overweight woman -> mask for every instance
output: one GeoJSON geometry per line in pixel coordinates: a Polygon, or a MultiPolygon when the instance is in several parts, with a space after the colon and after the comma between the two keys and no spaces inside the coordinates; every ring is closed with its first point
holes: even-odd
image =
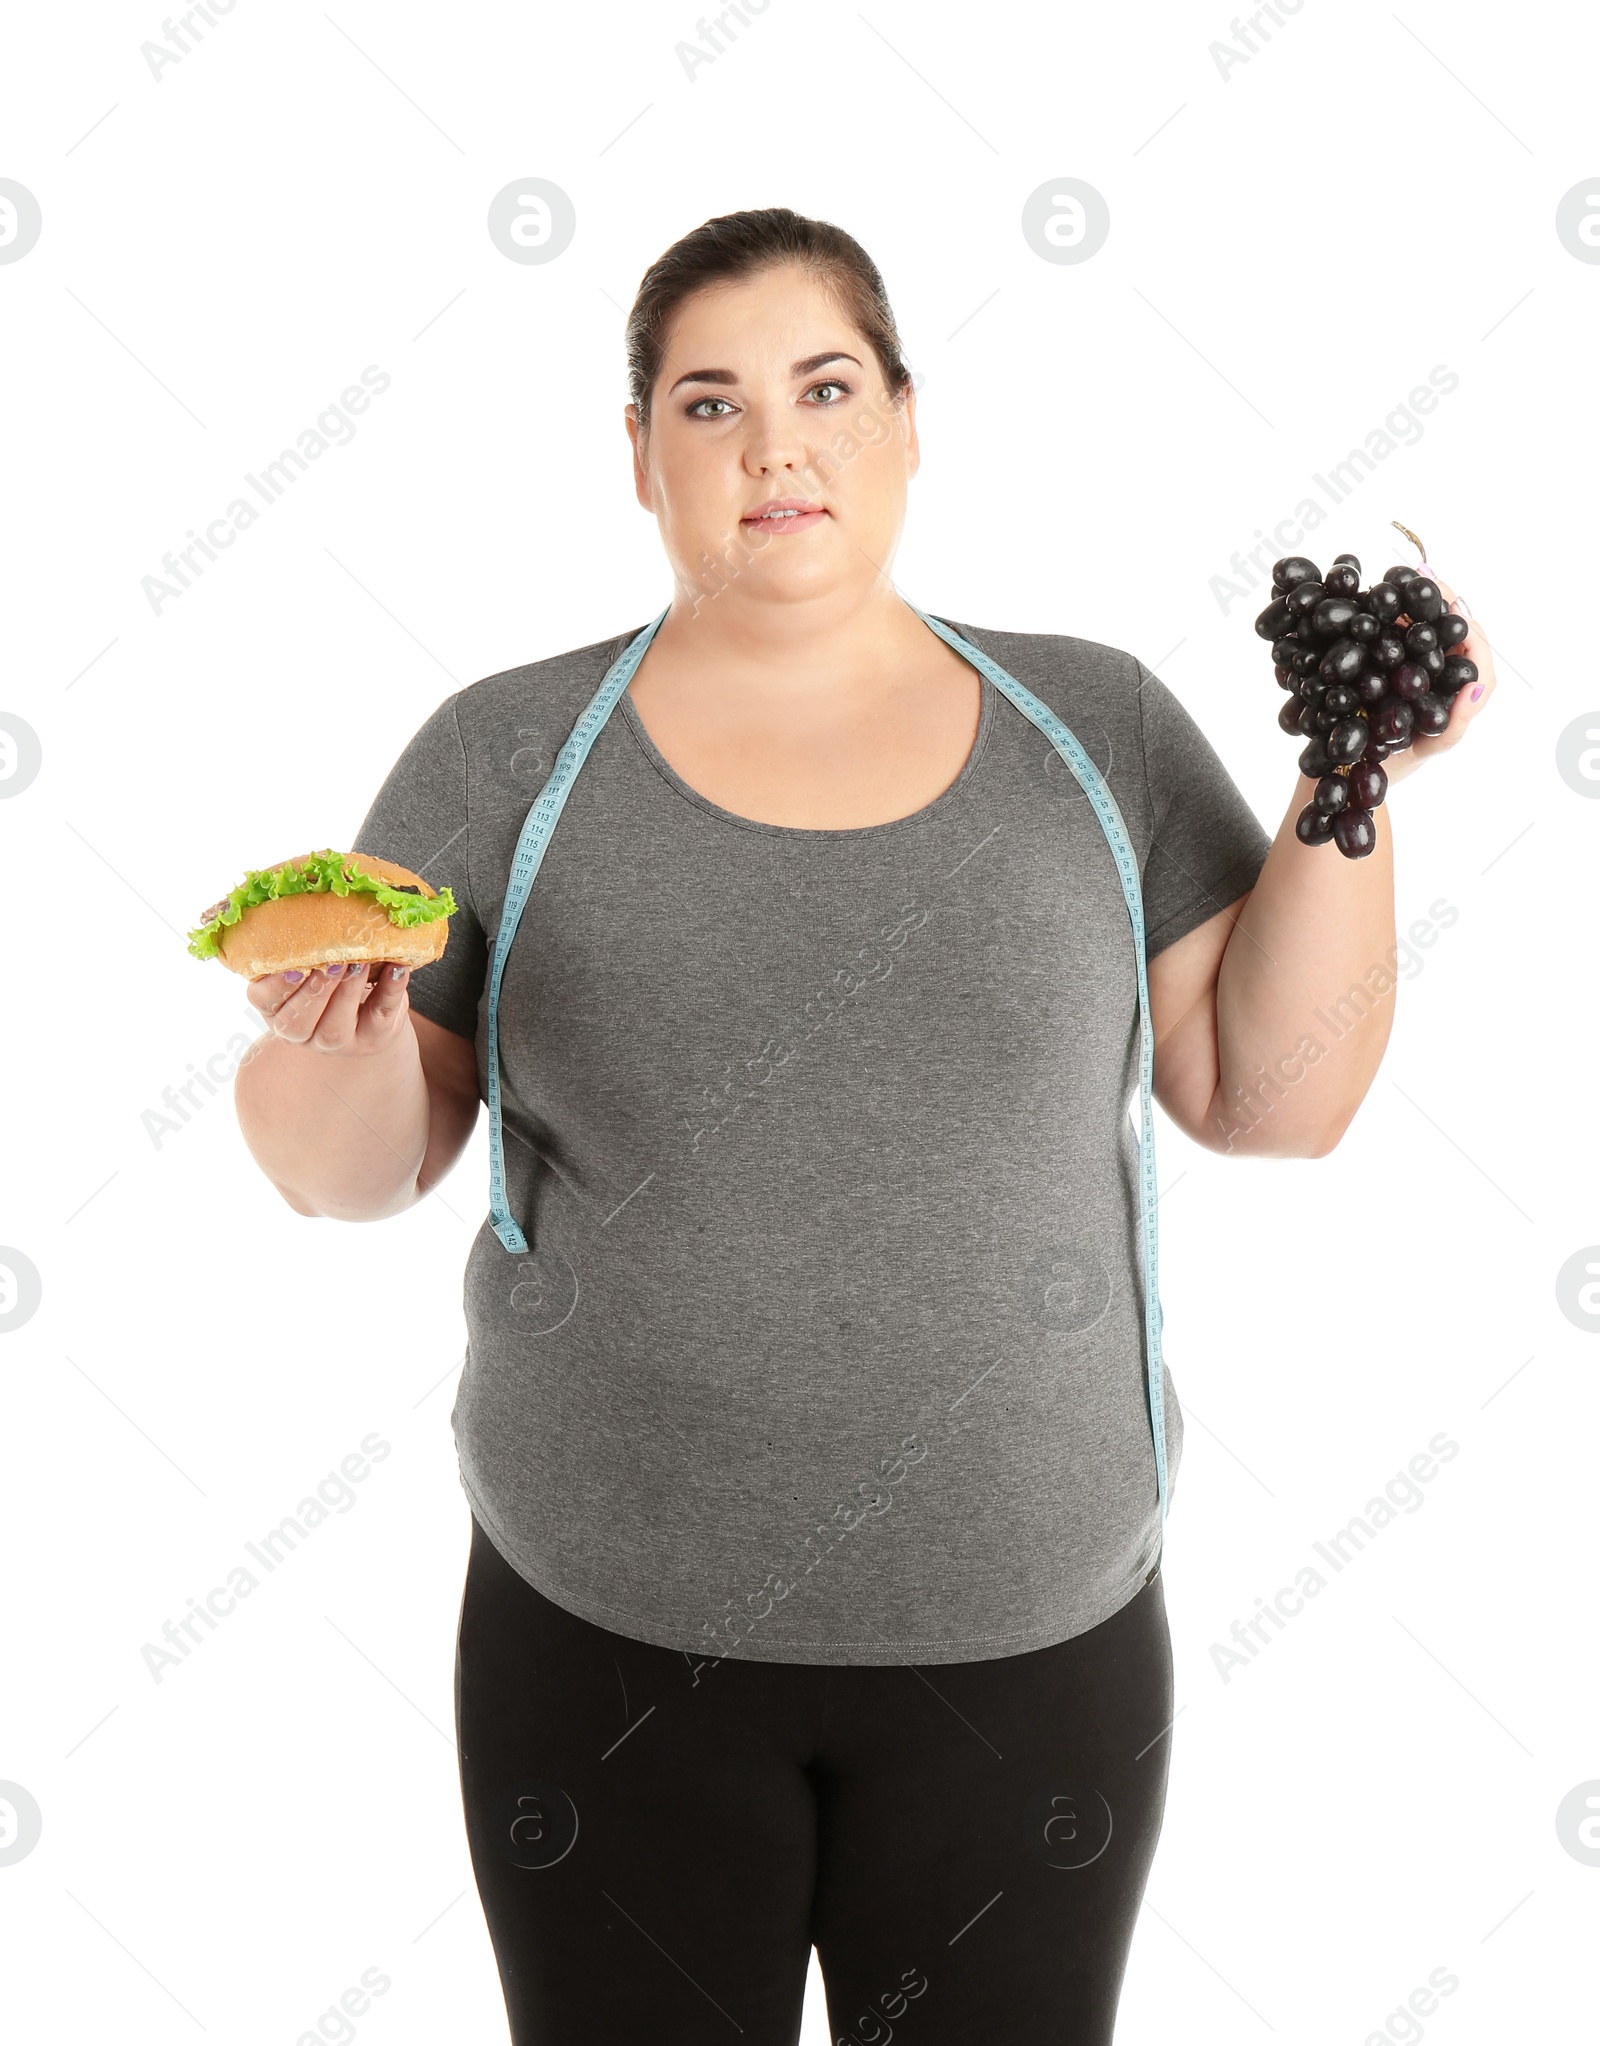
{"type": "MultiPolygon", "coordinates": [[[[368,1222],[410,1207],[450,1170],[490,1101],[493,1203],[465,1269],[468,1354],[451,1418],[472,1525],[455,1672],[465,1826],[515,2042],[794,2043],[814,1943],[836,2041],[1107,2042],[1161,1820],[1172,1739],[1172,1665],[1159,1559],[1183,1427],[1147,1286],[1154,1191],[1130,1117],[1148,1028],[1155,1099],[1193,1142],[1240,1157],[1323,1157],[1369,1089],[1391,1022],[1387,1000],[1332,1046],[1314,1046],[1313,1013],[1357,986],[1384,995],[1395,955],[1390,834],[1359,862],[1296,839],[1303,778],[1270,839],[1179,700],[1131,653],[1066,634],[1010,632],[923,614],[890,578],[918,456],[915,396],[878,269],[840,229],[776,208],[708,220],[650,267],[627,326],[635,490],[657,521],[673,584],[660,617],[459,690],[410,739],[352,842],[451,888],[460,906],[441,962],[256,980],[250,997],[270,1026],[235,1090],[249,1149],[297,1213],[368,1222]]],[[[1461,736],[1475,706],[1458,701],[1448,731],[1391,760],[1391,782],[1461,736]]],[[[1012,393],[995,421],[1029,429],[1012,393]]]]}

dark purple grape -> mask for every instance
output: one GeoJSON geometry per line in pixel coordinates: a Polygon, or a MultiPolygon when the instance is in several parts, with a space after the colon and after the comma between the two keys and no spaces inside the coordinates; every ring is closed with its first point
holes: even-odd
{"type": "Polygon", "coordinates": [[[1291,622],[1291,615],[1283,598],[1279,596],[1257,616],[1255,623],[1255,632],[1261,637],[1270,641],[1281,637],[1291,622]]]}
{"type": "Polygon", "coordinates": [[[1377,829],[1370,810],[1352,804],[1347,806],[1334,820],[1333,829],[1334,841],[1343,855],[1349,858],[1364,857],[1373,851],[1377,842],[1377,829]]]}
{"type": "Polygon", "coordinates": [[[1368,644],[1377,638],[1383,629],[1379,620],[1368,611],[1360,610],[1350,622],[1347,631],[1347,637],[1362,645],[1368,644]]]}
{"type": "Polygon", "coordinates": [[[1302,582],[1320,580],[1320,573],[1315,564],[1305,557],[1285,557],[1273,565],[1272,576],[1273,588],[1283,594],[1302,582]]]}
{"type": "Polygon", "coordinates": [[[1365,650],[1352,639],[1338,639],[1323,654],[1319,668],[1320,676],[1330,684],[1352,681],[1363,669],[1366,663],[1365,650]]]}
{"type": "Polygon", "coordinates": [[[1390,700],[1379,706],[1369,719],[1370,728],[1377,737],[1387,743],[1408,739],[1412,729],[1413,719],[1410,703],[1402,700],[1390,700]]]}
{"type": "Polygon", "coordinates": [[[1358,608],[1351,599],[1338,595],[1329,595],[1318,601],[1312,613],[1313,626],[1319,635],[1329,639],[1343,636],[1350,622],[1358,613],[1358,608]]]}
{"type": "Polygon", "coordinates": [[[1280,687],[1297,692],[1297,677],[1291,668],[1281,665],[1274,665],[1274,676],[1280,687]]]}
{"type": "Polygon", "coordinates": [[[1361,700],[1352,684],[1337,683],[1329,687],[1323,701],[1323,708],[1343,716],[1353,715],[1360,708],[1361,700]]]}
{"type": "Polygon", "coordinates": [[[1400,593],[1390,582],[1378,582],[1361,599],[1363,608],[1383,625],[1390,624],[1398,615],[1402,607],[1400,593]]]}
{"type": "Polygon", "coordinates": [[[1387,569],[1381,580],[1403,591],[1405,585],[1418,577],[1419,571],[1410,565],[1401,564],[1387,569]]]}
{"type": "Polygon", "coordinates": [[[1296,818],[1296,837],[1302,844],[1315,845],[1326,843],[1332,835],[1335,821],[1333,816],[1318,809],[1314,802],[1306,805],[1296,818]]]}
{"type": "Polygon", "coordinates": [[[1457,613],[1448,613],[1441,616],[1435,627],[1438,637],[1437,643],[1441,649],[1447,653],[1467,637],[1470,631],[1469,621],[1457,613]]]}
{"type": "Polygon", "coordinates": [[[1281,637],[1272,643],[1272,657],[1275,665],[1286,666],[1292,662],[1294,655],[1300,650],[1301,642],[1292,636],[1281,637]]]}
{"type": "Polygon", "coordinates": [[[1316,641],[1316,634],[1309,615],[1302,615],[1296,619],[1291,629],[1291,634],[1299,645],[1304,647],[1313,645],[1316,641]]]}
{"type": "Polygon", "coordinates": [[[1320,734],[1313,734],[1298,756],[1298,763],[1301,774],[1313,779],[1318,779],[1335,765],[1320,734]]]}
{"type": "Polygon", "coordinates": [[[1320,580],[1298,584],[1284,599],[1294,617],[1309,616],[1328,593],[1320,580]]]}
{"type": "Polygon", "coordinates": [[[1302,704],[1298,721],[1298,729],[1303,736],[1310,738],[1319,736],[1318,717],[1320,713],[1318,708],[1311,704],[1302,704]]]}
{"type": "Polygon", "coordinates": [[[1428,691],[1431,678],[1419,663],[1407,661],[1393,670],[1387,678],[1387,685],[1390,696],[1403,701],[1413,701],[1428,691]]]}
{"type": "Polygon", "coordinates": [[[1314,707],[1320,707],[1322,697],[1329,685],[1321,679],[1320,672],[1313,672],[1302,676],[1297,686],[1299,693],[1303,700],[1314,707]]]}
{"type": "Polygon", "coordinates": [[[1297,674],[1303,677],[1316,675],[1320,667],[1321,653],[1314,648],[1301,648],[1294,657],[1291,664],[1297,674]]]}
{"type": "Polygon", "coordinates": [[[1453,692],[1461,687],[1478,679],[1479,671],[1475,663],[1468,657],[1457,655],[1447,655],[1444,660],[1441,674],[1438,679],[1438,686],[1453,692]]]}
{"type": "Polygon", "coordinates": [[[1296,698],[1290,697],[1285,700],[1279,711],[1277,721],[1281,730],[1289,734],[1298,734],[1300,730],[1299,719],[1304,708],[1296,698]]]}
{"type": "Polygon", "coordinates": [[[1360,757],[1368,742],[1368,724],[1364,718],[1354,717],[1337,722],[1328,733],[1326,744],[1330,760],[1335,765],[1351,763],[1360,757]]]}
{"type": "Polygon", "coordinates": [[[1324,575],[1323,582],[1329,594],[1352,598],[1356,596],[1360,587],[1359,569],[1341,557],[1324,575]]]}
{"type": "Polygon", "coordinates": [[[1334,563],[1353,565],[1356,569],[1359,577],[1360,565],[1359,558],[1352,553],[1346,552],[1334,557],[1334,563]]]}
{"type": "Polygon", "coordinates": [[[1350,781],[1348,777],[1331,772],[1322,777],[1317,783],[1311,799],[1316,808],[1331,817],[1345,807],[1350,798],[1350,781]]]}
{"type": "Polygon", "coordinates": [[[1446,657],[1438,648],[1432,648],[1416,656],[1416,664],[1423,668],[1430,678],[1430,683],[1441,676],[1446,657]]]}
{"type": "Polygon", "coordinates": [[[1314,714],[1314,728],[1326,737],[1341,720],[1339,714],[1329,710],[1325,705],[1318,708],[1314,714]]]}
{"type": "Polygon", "coordinates": [[[1437,584],[1427,577],[1418,576],[1406,585],[1403,593],[1404,611],[1414,622],[1431,623],[1443,613],[1445,607],[1443,598],[1437,584]]]}
{"type": "Polygon", "coordinates": [[[1376,704],[1388,693],[1388,677],[1386,673],[1369,665],[1356,679],[1353,685],[1360,703],[1365,706],[1376,704]]]}
{"type": "Polygon", "coordinates": [[[1349,778],[1350,802],[1372,811],[1383,803],[1388,783],[1388,778],[1381,765],[1364,757],[1351,768],[1349,778]]]}
{"type": "Polygon", "coordinates": [[[1419,736],[1436,736],[1445,730],[1450,721],[1452,700],[1446,700],[1431,693],[1424,693],[1411,705],[1415,722],[1414,733],[1419,736]]]}
{"type": "Polygon", "coordinates": [[[1439,647],[1439,636],[1433,624],[1419,621],[1412,624],[1405,633],[1404,643],[1407,654],[1413,658],[1418,658],[1424,653],[1439,647]]]}
{"type": "Polygon", "coordinates": [[[1399,665],[1406,657],[1403,637],[1396,631],[1385,627],[1366,647],[1368,665],[1386,672],[1399,665]]]}

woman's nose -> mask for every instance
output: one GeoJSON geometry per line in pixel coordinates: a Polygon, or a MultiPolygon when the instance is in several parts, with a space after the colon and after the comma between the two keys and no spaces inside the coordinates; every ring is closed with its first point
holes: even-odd
{"type": "Polygon", "coordinates": [[[803,426],[786,407],[768,409],[757,406],[748,411],[744,453],[746,467],[754,474],[791,468],[803,469],[809,460],[810,448],[803,426]]]}

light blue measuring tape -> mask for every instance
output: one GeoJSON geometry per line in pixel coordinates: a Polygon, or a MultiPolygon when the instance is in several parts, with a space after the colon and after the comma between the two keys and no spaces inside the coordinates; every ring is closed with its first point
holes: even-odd
{"type": "MultiPolygon", "coordinates": [[[[1138,868],[1118,806],[1098,769],[1067,727],[1035,695],[961,635],[912,604],[921,621],[980,672],[1048,737],[1087,794],[1113,853],[1133,930],[1140,1015],[1142,1128],[1139,1171],[1142,1217],[1147,1385],[1162,1522],[1168,1511],[1161,1342],[1162,1318],[1157,1282],[1157,1197],[1152,1106],[1153,1046],[1146,967],[1145,932],[1138,868]]],[[[514,854],[491,966],[488,993],[487,1093],[490,1139],[490,1222],[499,1241],[508,1252],[526,1252],[529,1243],[509,1210],[504,1165],[498,1026],[499,994],[505,966],[534,878],[579,769],[670,610],[670,606],[635,636],[608,672],[574,726],[523,825],[514,854]]]]}

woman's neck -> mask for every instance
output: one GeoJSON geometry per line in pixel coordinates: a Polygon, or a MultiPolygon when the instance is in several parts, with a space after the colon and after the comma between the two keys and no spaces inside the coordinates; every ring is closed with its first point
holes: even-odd
{"type": "Polygon", "coordinates": [[[692,668],[708,686],[737,675],[742,689],[785,699],[822,687],[830,692],[870,678],[883,679],[927,659],[935,641],[914,610],[884,578],[865,590],[831,592],[787,601],[760,598],[729,585],[712,600],[699,593],[686,603],[680,595],[652,641],[645,665],[682,672],[692,668]]]}

